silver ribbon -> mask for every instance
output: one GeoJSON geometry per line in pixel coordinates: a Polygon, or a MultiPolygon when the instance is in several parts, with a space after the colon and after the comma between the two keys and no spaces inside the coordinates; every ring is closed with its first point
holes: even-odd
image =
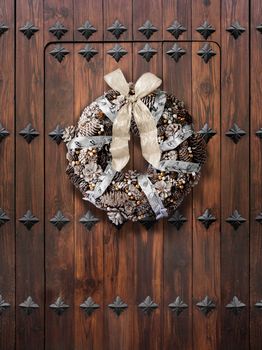
{"type": "Polygon", "coordinates": [[[94,195],[93,195],[95,199],[99,198],[106,190],[111,183],[116,173],[116,172],[112,167],[111,163],[109,164],[108,164],[104,172],[100,177],[100,181],[97,182],[94,191],[94,195]]]}
{"type": "Polygon", "coordinates": [[[185,125],[183,128],[178,130],[175,134],[171,136],[165,141],[160,145],[161,150],[163,151],[167,151],[172,150],[179,146],[179,145],[193,134],[193,131],[191,125],[185,125]]]}
{"type": "MultiPolygon", "coordinates": [[[[102,111],[113,123],[115,119],[118,111],[117,105],[114,104],[109,101],[105,96],[100,96],[96,101],[101,111],[102,111]]],[[[162,116],[166,101],[166,94],[164,91],[158,90],[156,93],[155,99],[151,113],[155,120],[157,125],[157,123],[161,116],[162,116]]]]}
{"type": "Polygon", "coordinates": [[[164,160],[160,161],[159,166],[157,169],[163,171],[173,171],[187,173],[199,172],[201,167],[199,163],[188,162],[184,161],[179,161],[171,159],[169,160],[164,160]]]}
{"type": "Polygon", "coordinates": [[[95,148],[102,148],[105,144],[109,144],[111,141],[112,140],[112,136],[90,136],[92,137],[86,136],[80,136],[73,138],[69,143],[68,141],[67,147],[70,152],[74,151],[75,149],[82,148],[86,148],[90,147],[95,148]]]}
{"type": "Polygon", "coordinates": [[[157,220],[161,218],[169,216],[168,215],[167,210],[164,206],[153,185],[149,179],[147,175],[139,175],[138,178],[138,182],[140,186],[148,200],[150,205],[156,216],[157,220]]]}

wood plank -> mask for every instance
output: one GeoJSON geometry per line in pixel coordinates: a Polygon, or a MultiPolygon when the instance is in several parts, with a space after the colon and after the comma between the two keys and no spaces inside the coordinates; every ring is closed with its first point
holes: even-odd
{"type": "Polygon", "coordinates": [[[80,41],[87,40],[91,41],[98,40],[103,40],[103,0],[88,0],[90,1],[82,0],[74,0],[74,40],[82,40],[80,41]],[[89,28],[88,22],[92,25],[91,31],[87,29],[88,30],[83,29],[79,31],[79,28],[89,28]],[[92,31],[94,27],[96,31],[92,31]]]}
{"type": "Polygon", "coordinates": [[[192,3],[192,39],[199,40],[211,40],[220,43],[220,26],[221,12],[220,14],[221,8],[221,0],[211,0],[213,1],[205,0],[194,0],[192,3]],[[206,37],[195,29],[201,28],[201,27],[205,28],[205,22],[212,27],[210,28],[215,31],[206,37]]]}
{"type": "Polygon", "coordinates": [[[262,140],[256,134],[262,127],[262,108],[261,97],[262,85],[261,68],[262,48],[261,33],[255,28],[261,24],[262,2],[256,0],[251,2],[251,19],[250,28],[251,32],[250,61],[250,87],[251,91],[250,112],[250,176],[250,262],[250,348],[259,350],[262,346],[261,329],[262,324],[261,311],[256,305],[262,298],[262,273],[261,268],[262,260],[261,256],[262,242],[262,226],[259,222],[259,214],[261,217],[262,207],[261,201],[262,195],[262,186],[261,182],[262,176],[262,162],[261,158],[262,146],[262,140]]]}
{"type": "MultiPolygon", "coordinates": [[[[104,217],[101,211],[97,209],[93,206],[82,200],[82,194],[76,189],[75,204],[75,308],[75,349],[103,349],[103,315],[104,311],[103,298],[103,239],[104,217]],[[79,221],[89,210],[100,221],[89,231],[79,221]],[[88,297],[92,298],[94,302],[101,307],[89,316],[79,307],[88,297]]],[[[74,66],[74,91],[76,92],[74,96],[74,123],[76,124],[84,108],[104,92],[103,86],[104,84],[103,77],[103,44],[91,44],[99,53],[89,62],[82,56],[78,52],[86,45],[80,44],[74,44],[74,50],[75,63],[74,66]]]]}
{"type": "Polygon", "coordinates": [[[50,41],[69,40],[73,40],[74,27],[73,29],[74,21],[73,0],[42,0],[41,5],[43,6],[44,16],[44,40],[45,44],[50,41]],[[63,33],[61,37],[56,36],[53,32],[49,30],[56,26],[57,22],[60,26],[64,27],[67,31],[63,33]]]}
{"type": "Polygon", "coordinates": [[[177,39],[181,40],[190,39],[192,38],[191,34],[192,0],[162,0],[163,15],[162,19],[163,27],[163,39],[166,40],[177,40],[177,39]],[[176,20],[184,29],[178,34],[176,30],[177,25],[175,22],[175,30],[174,34],[167,30],[169,28],[173,25],[176,20]]]}
{"type": "Polygon", "coordinates": [[[216,55],[206,63],[197,54],[198,50],[203,47],[203,43],[192,43],[192,110],[195,129],[199,130],[207,123],[209,127],[217,133],[208,143],[208,158],[206,163],[203,167],[200,181],[193,191],[193,301],[194,305],[193,310],[193,343],[195,348],[204,349],[218,349],[220,338],[220,221],[220,137],[220,53],[219,46],[213,43],[210,46],[216,55]],[[210,311],[207,316],[196,307],[197,303],[202,301],[207,296],[215,305],[215,309],[210,311]],[[197,219],[207,211],[217,219],[207,228],[197,219]]]}
{"type": "Polygon", "coordinates": [[[44,235],[44,224],[43,220],[44,208],[43,204],[44,184],[44,164],[43,143],[44,137],[43,104],[38,102],[43,100],[43,13],[41,3],[24,0],[16,3],[16,29],[17,33],[16,48],[16,64],[18,68],[16,72],[16,165],[17,172],[16,181],[16,268],[16,304],[20,306],[30,295],[39,307],[29,315],[19,306],[16,316],[16,349],[43,349],[44,345],[44,247],[43,243],[44,235]],[[18,133],[29,124],[40,134],[30,144],[18,133]],[[40,220],[29,231],[23,223],[18,221],[29,211],[40,220]],[[39,30],[29,40],[19,29],[26,25],[28,20],[39,30]]]}
{"type": "Polygon", "coordinates": [[[0,172],[1,176],[0,185],[0,201],[1,215],[4,211],[10,220],[0,220],[0,264],[1,268],[0,281],[0,293],[2,297],[10,306],[0,313],[0,348],[9,350],[14,348],[15,342],[15,228],[15,218],[14,185],[15,181],[14,162],[15,143],[14,90],[15,86],[14,75],[15,70],[14,67],[14,4],[6,0],[0,1],[0,22],[7,26],[8,30],[0,36],[0,60],[1,64],[0,75],[0,99],[1,103],[0,108],[0,129],[4,128],[10,133],[5,137],[2,131],[0,138],[0,172]]]}
{"type": "Polygon", "coordinates": [[[127,40],[132,40],[132,1],[118,0],[103,0],[103,9],[104,21],[103,25],[104,35],[104,41],[127,40]],[[120,25],[120,31],[119,33],[115,32],[115,36],[111,31],[107,30],[113,26],[112,30],[114,30],[114,24],[117,20],[117,29],[120,25]],[[120,33],[122,31],[124,32],[120,33]]]}
{"type": "Polygon", "coordinates": [[[45,140],[45,249],[46,255],[45,259],[46,277],[46,320],[45,324],[46,330],[46,341],[45,346],[49,349],[74,349],[74,248],[74,191],[65,172],[67,161],[65,157],[65,148],[63,144],[58,145],[50,138],[48,134],[55,129],[58,124],[64,127],[73,123],[74,108],[73,101],[74,92],[73,73],[74,61],[73,48],[73,44],[63,44],[63,47],[70,52],[60,64],[49,52],[56,46],[52,45],[47,46],[45,53],[45,127],[46,131],[45,140]],[[60,296],[66,305],[70,306],[62,315],[58,315],[55,309],[49,308],[60,296]],[[59,211],[70,221],[60,229],[49,221],[57,216],[59,211]]]}
{"type": "Polygon", "coordinates": [[[154,2],[147,0],[139,1],[141,0],[133,0],[133,36],[134,40],[139,40],[143,41],[152,40],[162,40],[162,13],[163,9],[161,0],[154,0],[154,2]],[[150,22],[157,31],[152,33],[149,39],[142,33],[137,29],[142,28],[146,21],[150,21],[150,22]]]}
{"type": "MultiPolygon", "coordinates": [[[[161,325],[163,312],[162,293],[163,283],[163,221],[161,220],[155,224],[153,228],[148,231],[139,223],[134,224],[134,272],[135,280],[134,289],[136,306],[134,316],[134,349],[160,349],[162,345],[161,325]],[[159,307],[153,311],[150,315],[144,313],[141,309],[137,307],[140,303],[144,301],[147,296],[150,296],[159,307]]],[[[144,73],[149,71],[162,78],[162,43],[153,43],[152,47],[157,50],[157,54],[148,62],[137,53],[145,45],[142,43],[133,43],[133,76],[134,82],[144,73]]],[[[145,173],[145,163],[142,157],[139,140],[135,140],[134,155],[134,168],[145,173]]]]}
{"type": "MultiPolygon", "coordinates": [[[[105,218],[104,225],[104,316],[104,349],[134,349],[133,342],[133,330],[134,298],[133,287],[134,283],[133,264],[133,226],[131,222],[127,223],[119,230],[109,223],[107,218],[105,218]],[[107,306],[114,302],[118,295],[128,307],[119,317],[107,306]]],[[[126,43],[122,45],[128,53],[118,63],[106,52],[112,48],[112,44],[104,44],[104,70],[105,74],[109,73],[118,68],[122,70],[128,82],[132,80],[132,63],[130,64],[132,56],[132,44],[126,43]]],[[[109,88],[105,83],[104,89],[106,92],[109,88]]],[[[129,165],[132,167],[132,157],[129,165]]],[[[131,153],[132,148],[130,144],[131,153]]]]}
{"type": "Polygon", "coordinates": [[[222,91],[222,127],[221,160],[221,215],[222,219],[221,226],[221,291],[222,321],[221,347],[225,349],[247,349],[249,345],[249,229],[248,225],[249,215],[249,170],[247,164],[249,164],[249,75],[248,68],[249,64],[248,19],[249,10],[247,1],[241,0],[236,3],[231,1],[222,1],[222,10],[221,27],[223,28],[221,41],[222,45],[222,52],[227,52],[222,57],[221,87],[222,91]],[[232,127],[234,122],[247,133],[236,145],[225,133],[232,127]],[[225,220],[232,215],[236,209],[247,221],[236,230],[225,220]],[[230,309],[226,307],[236,295],[246,306],[236,316],[230,309]],[[224,29],[230,27],[237,20],[246,31],[237,39],[224,29]]]}
{"type": "MultiPolygon", "coordinates": [[[[192,349],[192,316],[191,309],[192,305],[191,301],[192,293],[192,195],[190,194],[185,199],[179,211],[187,220],[178,231],[171,223],[165,222],[164,227],[164,261],[163,306],[164,318],[163,329],[163,349],[183,349],[187,350],[192,349]],[[178,296],[188,305],[188,309],[178,315],[167,306],[174,301],[178,296]]],[[[182,42],[178,45],[185,50],[186,54],[177,62],[165,53],[172,48],[173,43],[164,43],[163,48],[163,89],[169,93],[174,95],[179,99],[184,101],[187,108],[191,114],[191,80],[192,70],[191,63],[192,59],[191,53],[192,47],[191,43],[182,42]]]]}

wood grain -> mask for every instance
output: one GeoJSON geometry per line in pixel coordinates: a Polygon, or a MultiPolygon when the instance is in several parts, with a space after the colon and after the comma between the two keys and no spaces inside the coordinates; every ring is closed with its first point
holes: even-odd
{"type": "MultiPolygon", "coordinates": [[[[168,349],[192,349],[192,314],[191,310],[192,306],[191,300],[192,296],[192,195],[190,194],[185,199],[184,203],[179,209],[180,213],[188,220],[178,231],[171,223],[165,222],[164,227],[164,257],[163,306],[164,319],[163,328],[163,348],[168,349]],[[178,316],[167,306],[175,300],[179,296],[188,305],[188,309],[184,311],[178,316]]],[[[189,82],[191,82],[192,70],[191,63],[192,59],[191,53],[192,47],[191,43],[182,42],[178,44],[186,51],[186,54],[177,62],[165,53],[173,46],[173,43],[164,43],[163,48],[163,77],[166,77],[163,82],[163,89],[169,93],[173,94],[185,102],[186,107],[191,114],[191,91],[188,87],[189,82]]]]}
{"type": "MultiPolygon", "coordinates": [[[[75,286],[74,290],[75,296],[74,304],[75,310],[75,349],[103,349],[103,313],[104,308],[103,295],[103,242],[104,220],[103,213],[87,202],[83,201],[80,193],[76,190],[75,201],[75,212],[74,216],[75,226],[75,286]],[[99,218],[100,221],[89,231],[78,221],[90,210],[95,217],[99,218]],[[88,297],[92,297],[93,301],[101,307],[89,316],[79,307],[88,297]]],[[[77,52],[83,48],[84,44],[74,44],[74,55],[75,59],[74,70],[74,123],[76,124],[84,108],[99,96],[103,90],[104,57],[102,44],[91,44],[99,53],[89,62],[77,52]]],[[[74,190],[72,184],[70,190],[74,190]]],[[[67,188],[71,185],[67,183],[67,188]]]]}
{"type": "MultiPolygon", "coordinates": [[[[135,300],[137,307],[149,295],[155,303],[159,305],[158,309],[154,310],[150,315],[143,313],[141,309],[136,308],[134,318],[134,348],[143,349],[159,349],[162,345],[161,322],[162,303],[163,259],[163,223],[162,220],[155,224],[152,229],[147,230],[139,223],[134,224],[134,272],[135,282],[134,286],[135,300]]],[[[162,45],[154,42],[153,47],[159,52],[148,62],[137,53],[143,45],[142,43],[133,43],[133,78],[135,82],[144,72],[149,71],[162,78],[162,45]]],[[[141,154],[139,140],[136,140],[134,150],[134,168],[139,170],[144,173],[146,164],[141,154]]]]}
{"type": "Polygon", "coordinates": [[[194,126],[196,130],[200,130],[206,123],[217,133],[208,143],[208,158],[206,163],[202,169],[202,175],[198,184],[193,191],[193,304],[193,343],[196,348],[211,349],[219,349],[220,333],[220,226],[219,222],[220,218],[220,109],[220,53],[219,46],[212,43],[211,46],[216,55],[206,63],[197,54],[198,50],[204,45],[201,43],[192,43],[192,108],[194,120],[194,126]],[[207,295],[217,307],[206,316],[196,307],[197,303],[205,298],[207,295]],[[207,208],[216,219],[207,229],[197,218],[204,213],[207,208]]]}
{"type": "Polygon", "coordinates": [[[262,3],[259,1],[253,1],[250,8],[251,14],[250,32],[251,36],[250,65],[250,90],[251,94],[250,107],[250,345],[251,349],[259,350],[262,346],[261,329],[262,323],[261,314],[261,310],[254,305],[261,300],[262,290],[261,254],[262,244],[262,225],[256,219],[262,211],[262,205],[261,201],[262,195],[262,187],[261,183],[262,175],[262,162],[261,158],[262,146],[262,140],[255,133],[262,128],[262,117],[261,94],[262,89],[261,68],[262,48],[261,33],[255,28],[260,24],[261,20],[262,3]]]}
{"type": "Polygon", "coordinates": [[[65,149],[63,144],[58,145],[47,135],[50,131],[54,130],[57,124],[61,124],[62,128],[73,123],[74,109],[74,57],[72,44],[64,44],[63,46],[71,53],[60,63],[48,52],[53,49],[55,45],[49,45],[45,52],[45,128],[46,132],[45,139],[45,249],[46,255],[45,259],[46,279],[46,341],[45,345],[47,349],[74,349],[74,290],[75,286],[74,279],[74,272],[75,268],[74,263],[75,238],[74,221],[74,192],[65,173],[67,162],[65,158],[65,149]],[[56,214],[60,210],[65,217],[70,220],[60,231],[50,221],[56,214]],[[65,304],[70,306],[60,317],[54,310],[48,307],[56,301],[58,297],[62,298],[65,304]]]}
{"type": "Polygon", "coordinates": [[[0,2],[0,22],[9,27],[8,31],[3,34],[0,39],[0,60],[1,64],[0,73],[0,123],[10,134],[0,142],[0,172],[1,176],[0,185],[0,207],[6,214],[9,218],[9,221],[0,226],[0,264],[1,268],[0,279],[0,293],[5,301],[10,304],[10,307],[3,311],[0,317],[0,348],[9,350],[14,348],[15,340],[15,228],[15,199],[14,194],[15,190],[14,186],[15,180],[15,119],[14,114],[15,110],[13,100],[14,102],[15,77],[13,68],[15,64],[14,60],[15,56],[14,49],[14,3],[5,0],[0,2]]]}
{"type": "Polygon", "coordinates": [[[221,98],[222,107],[221,122],[222,131],[221,152],[221,237],[221,325],[222,329],[221,338],[221,346],[225,349],[247,349],[249,345],[249,227],[248,223],[249,217],[249,123],[249,73],[247,68],[249,64],[248,39],[248,1],[242,0],[237,2],[227,1],[222,1],[222,12],[221,25],[223,29],[221,43],[222,47],[221,98]],[[234,122],[247,133],[236,145],[225,134],[232,126],[234,122]],[[225,221],[236,209],[247,221],[235,231],[231,225],[225,221]],[[237,39],[224,30],[237,20],[247,30],[237,39]],[[237,316],[225,306],[230,303],[234,296],[238,297],[246,306],[237,316]]]}
{"type": "MultiPolygon", "coordinates": [[[[127,223],[119,230],[111,224],[107,223],[108,219],[106,218],[104,224],[104,301],[105,305],[104,314],[104,349],[134,349],[133,342],[133,317],[135,305],[134,304],[134,295],[133,291],[134,279],[133,266],[134,262],[133,257],[133,226],[131,222],[127,223]],[[114,302],[118,295],[128,307],[119,317],[107,306],[114,302]]],[[[128,53],[117,63],[111,56],[107,55],[107,51],[112,47],[112,44],[104,44],[104,72],[106,74],[118,68],[122,70],[127,80],[132,82],[132,64],[130,64],[130,57],[132,57],[132,44],[125,43],[123,46],[128,53]]],[[[105,83],[105,91],[109,89],[105,83]]],[[[132,160],[129,165],[132,167],[132,160]]]]}
{"type": "Polygon", "coordinates": [[[16,349],[44,349],[44,247],[43,243],[44,237],[44,132],[43,107],[43,58],[43,31],[39,30],[29,39],[18,29],[24,26],[29,19],[38,29],[43,28],[43,18],[42,3],[24,0],[16,3],[16,92],[16,185],[16,272],[16,303],[17,307],[16,318],[16,349]],[[29,122],[41,134],[29,144],[18,133],[28,125],[29,122]],[[40,221],[29,230],[18,220],[25,214],[29,209],[40,221]],[[29,317],[19,305],[24,301],[30,295],[39,306],[29,317]]]}

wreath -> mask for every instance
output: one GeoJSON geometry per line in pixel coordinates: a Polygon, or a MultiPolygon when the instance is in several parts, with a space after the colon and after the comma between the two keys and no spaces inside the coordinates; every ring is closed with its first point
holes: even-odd
{"type": "Polygon", "coordinates": [[[98,208],[106,210],[108,217],[116,226],[121,226],[126,220],[137,221],[145,221],[151,219],[158,219],[172,215],[192,188],[199,180],[201,166],[206,158],[206,144],[202,136],[194,131],[192,125],[192,117],[186,109],[184,103],[172,95],[160,90],[161,80],[151,73],[144,73],[135,84],[127,83],[121,70],[117,70],[105,76],[106,83],[112,88],[84,109],[76,126],[70,126],[64,129],[63,139],[67,146],[68,151],[66,156],[68,161],[66,172],[73,184],[81,191],[84,200],[88,200],[98,208]],[[136,135],[140,136],[142,154],[149,164],[146,173],[142,174],[135,170],[122,171],[129,159],[128,143],[129,139],[129,131],[136,135]]]}

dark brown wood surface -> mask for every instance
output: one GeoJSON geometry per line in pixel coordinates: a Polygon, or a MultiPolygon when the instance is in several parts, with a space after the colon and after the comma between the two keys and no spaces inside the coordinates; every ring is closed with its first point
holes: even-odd
{"type": "MultiPolygon", "coordinates": [[[[262,314],[261,253],[262,191],[261,134],[262,122],[261,107],[262,6],[260,0],[155,0],[151,1],[97,0],[26,0],[14,1],[0,0],[0,209],[0,294],[5,301],[0,300],[0,349],[94,350],[151,349],[241,350],[262,348],[262,314]],[[108,220],[105,214],[86,202],[70,183],[66,173],[65,144],[58,145],[49,135],[58,125],[62,128],[77,121],[84,107],[108,89],[102,76],[116,68],[121,68],[129,81],[135,81],[144,72],[151,71],[163,79],[163,89],[183,100],[194,119],[195,130],[199,130],[207,123],[216,133],[208,142],[208,158],[198,185],[178,210],[187,220],[179,230],[167,220],[158,221],[149,231],[140,223],[127,223],[118,231],[108,220]],[[100,220],[90,231],[79,221],[89,210],[100,220]],[[158,306],[150,315],[144,313],[138,306],[149,295],[158,306]],[[118,63],[107,53],[118,43],[128,52],[118,63]],[[246,133],[236,144],[227,135],[234,123],[246,133]],[[79,53],[88,43],[99,52],[89,63],[79,53]],[[119,296],[128,307],[118,316],[108,307],[119,296]],[[138,53],[148,42],[157,52],[148,63],[138,53]],[[187,52],[176,63],[166,52],[176,44],[187,52]],[[19,133],[30,124],[39,134],[30,143],[19,133]],[[207,229],[198,219],[207,209],[217,219],[207,229]],[[90,316],[79,306],[90,297],[99,306],[90,316]],[[69,220],[60,230],[50,221],[59,211],[69,220]],[[60,45],[69,52],[61,63],[49,53],[60,45]],[[168,305],[179,298],[188,306],[178,316],[168,305]],[[38,220],[30,230],[20,220],[29,210],[38,220]],[[236,210],[246,220],[235,230],[228,220],[236,210]],[[210,47],[216,54],[206,64],[198,54],[198,50],[210,47]],[[148,20],[157,30],[148,38],[139,31],[148,20]],[[118,39],[109,29],[119,22],[125,29],[118,39]],[[176,38],[167,29],[173,25],[185,27],[176,38]],[[70,306],[59,315],[59,308],[49,307],[58,301],[70,306]],[[34,26],[31,38],[27,38],[20,28],[34,26]],[[63,27],[62,37],[55,37],[53,26],[63,27]],[[25,307],[32,297],[35,308],[25,307]],[[197,304],[212,303],[212,309],[197,304]],[[5,135],[1,126],[10,133],[5,135]],[[211,35],[204,38],[203,31],[211,35]],[[83,36],[85,26],[88,34],[83,36]]],[[[130,145],[131,159],[128,167],[144,171],[146,165],[141,155],[139,139],[133,137],[130,145]]]]}

